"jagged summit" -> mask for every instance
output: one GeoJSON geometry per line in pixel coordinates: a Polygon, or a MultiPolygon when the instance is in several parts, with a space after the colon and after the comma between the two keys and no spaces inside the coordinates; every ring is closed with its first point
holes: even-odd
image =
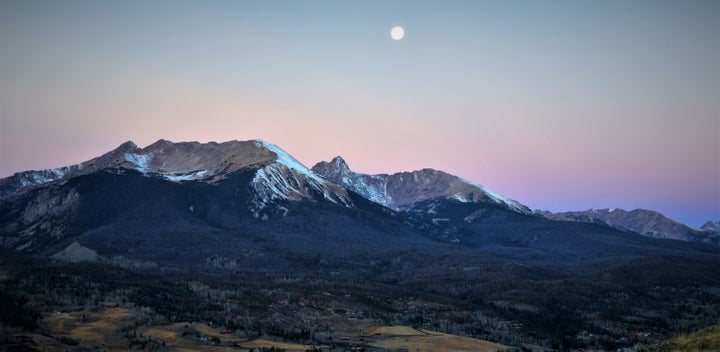
{"type": "Polygon", "coordinates": [[[338,169],[346,170],[350,170],[350,169],[346,161],[340,156],[337,156],[331,160],[331,163],[335,165],[338,169]]]}
{"type": "Polygon", "coordinates": [[[121,151],[128,151],[138,149],[138,147],[133,141],[129,140],[120,145],[114,150],[121,151]]]}
{"type": "Polygon", "coordinates": [[[336,156],[328,162],[326,161],[322,161],[313,166],[311,169],[326,178],[330,179],[346,177],[351,177],[352,172],[347,163],[341,156],[336,156]]]}

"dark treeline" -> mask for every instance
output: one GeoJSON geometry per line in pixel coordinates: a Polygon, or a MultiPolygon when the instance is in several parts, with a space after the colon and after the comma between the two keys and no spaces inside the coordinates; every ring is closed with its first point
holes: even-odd
{"type": "MultiPolygon", "coordinates": [[[[171,271],[133,272],[107,264],[87,263],[71,264],[27,257],[5,256],[0,258],[2,277],[0,281],[0,321],[5,329],[36,330],[42,313],[94,309],[109,302],[121,306],[145,309],[146,314],[134,323],[151,325],[175,322],[201,322],[250,338],[262,336],[275,338],[279,341],[328,343],[327,337],[332,328],[322,317],[330,314],[356,319],[370,319],[387,325],[404,325],[491,340],[513,346],[532,344],[560,350],[584,347],[610,349],[658,342],[682,332],[693,331],[717,323],[720,318],[720,288],[713,273],[692,274],[693,262],[678,263],[660,275],[638,275],[644,268],[666,263],[637,261],[632,267],[554,280],[492,280],[498,272],[489,272],[484,281],[457,277],[434,281],[430,278],[414,278],[413,282],[392,283],[318,272],[303,273],[222,271],[200,270],[189,273],[171,271]]],[[[149,346],[160,346],[160,342],[136,340],[149,346]]],[[[135,326],[129,326],[126,331],[128,337],[135,326]]]]}

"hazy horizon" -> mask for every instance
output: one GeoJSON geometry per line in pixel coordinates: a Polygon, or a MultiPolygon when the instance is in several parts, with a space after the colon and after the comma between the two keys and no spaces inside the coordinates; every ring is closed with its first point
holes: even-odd
{"type": "Polygon", "coordinates": [[[143,148],[159,139],[198,142],[261,139],[277,144],[308,167],[340,154],[354,171],[372,174],[435,168],[473,181],[535,209],[562,211],[596,208],[651,209],[693,226],[720,219],[720,40],[720,3],[713,1],[552,1],[548,2],[518,1],[126,1],[0,1],[0,178],[25,170],[64,167],[96,157],[130,139],[143,148]],[[394,41],[389,30],[398,24],[405,28],[405,38],[394,41]]]}

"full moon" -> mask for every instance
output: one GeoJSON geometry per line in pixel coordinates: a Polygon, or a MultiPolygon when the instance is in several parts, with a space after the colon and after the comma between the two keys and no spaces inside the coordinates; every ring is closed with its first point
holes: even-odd
{"type": "Polygon", "coordinates": [[[397,41],[402,39],[404,37],[405,33],[404,29],[400,26],[396,26],[391,29],[391,37],[395,40],[397,41]]]}

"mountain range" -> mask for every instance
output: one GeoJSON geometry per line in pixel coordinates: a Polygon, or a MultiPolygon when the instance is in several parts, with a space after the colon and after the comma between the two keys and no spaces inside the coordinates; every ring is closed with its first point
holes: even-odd
{"type": "Polygon", "coordinates": [[[352,171],[342,157],[336,157],[329,162],[319,162],[310,170],[277,146],[261,140],[244,142],[236,141],[203,144],[195,142],[175,143],[165,140],[160,140],[142,149],[129,141],[101,156],[79,164],[54,169],[22,172],[0,180],[0,200],[6,200],[33,190],[104,170],[134,170],[143,175],[173,182],[192,181],[215,184],[237,171],[258,168],[257,172],[251,183],[254,194],[252,208],[256,216],[266,206],[276,200],[290,200],[313,199],[319,196],[332,202],[352,206],[348,191],[354,192],[371,201],[396,211],[406,211],[419,202],[435,198],[447,198],[463,203],[481,204],[485,203],[496,204],[509,210],[523,214],[537,214],[552,220],[597,223],[655,238],[720,243],[720,224],[710,221],[699,229],[677,222],[659,213],[649,210],[596,209],[557,213],[535,210],[481,186],[438,170],[428,169],[392,174],[368,175],[352,171]]]}
{"type": "MultiPolygon", "coordinates": [[[[581,329],[593,332],[593,343],[605,346],[628,345],[627,334],[656,330],[658,339],[681,329],[707,326],[713,314],[720,315],[715,287],[720,287],[717,235],[712,224],[690,232],[682,225],[653,212],[610,210],[560,214],[535,211],[487,188],[441,171],[429,169],[391,174],[369,175],[353,172],[340,156],[308,168],[277,146],[262,140],[213,143],[158,141],[142,149],[130,141],[103,155],[80,164],[51,170],[21,172],[0,181],[0,253],[75,262],[95,262],[138,272],[228,275],[239,272],[248,277],[261,273],[276,286],[287,290],[291,281],[314,276],[332,295],[352,296],[346,291],[332,291],[329,287],[346,287],[359,297],[353,301],[385,319],[407,311],[400,304],[411,294],[430,303],[418,324],[438,325],[447,303],[469,315],[454,318],[462,329],[471,329],[481,321],[505,343],[522,340],[579,347],[589,342],[581,329]],[[382,287],[389,301],[375,302],[376,287],[382,287]],[[517,321],[526,328],[506,329],[517,321]]],[[[297,307],[266,318],[269,325],[303,320],[297,307]]],[[[292,286],[300,296],[310,288],[292,286]]]]}
{"type": "Polygon", "coordinates": [[[592,209],[584,211],[554,213],[549,211],[533,210],[518,202],[498,194],[484,187],[438,170],[426,169],[410,172],[402,172],[390,175],[385,174],[369,175],[353,172],[342,157],[338,156],[327,162],[320,162],[311,169],[329,180],[370,200],[398,211],[410,208],[420,201],[440,197],[450,198],[462,202],[478,203],[489,202],[523,214],[536,214],[552,220],[569,221],[604,224],[621,230],[630,231],[654,238],[720,243],[720,222],[709,221],[700,229],[680,223],[652,210],[637,209],[630,211],[619,209],[592,209]]]}

